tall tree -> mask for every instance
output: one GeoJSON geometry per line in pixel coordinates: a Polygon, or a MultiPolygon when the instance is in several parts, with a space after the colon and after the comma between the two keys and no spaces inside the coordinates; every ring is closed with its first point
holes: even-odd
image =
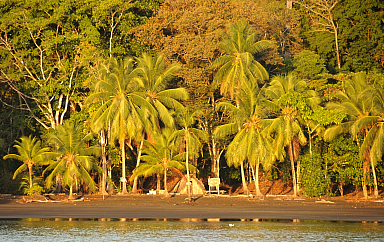
{"type": "MultiPolygon", "coordinates": [[[[160,127],[160,120],[166,127],[174,127],[174,119],[171,113],[171,110],[176,110],[184,107],[178,100],[185,100],[189,97],[187,91],[183,88],[170,89],[167,87],[168,83],[173,76],[175,72],[181,68],[181,66],[177,64],[171,65],[166,68],[165,65],[165,60],[163,55],[158,55],[153,57],[147,53],[143,53],[142,57],[136,58],[138,65],[132,73],[143,85],[142,90],[145,94],[146,100],[156,109],[159,120],[154,120],[152,123],[156,125],[148,125],[145,131],[149,134],[155,131],[158,131],[160,127]]],[[[132,192],[135,192],[137,188],[137,177],[135,177],[132,192]]],[[[139,149],[136,167],[138,167],[140,163],[140,151],[139,149]]],[[[142,141],[139,146],[142,147],[142,141]]]]}
{"type": "Polygon", "coordinates": [[[379,81],[374,86],[367,83],[367,75],[363,73],[358,73],[350,80],[346,80],[344,83],[344,90],[337,93],[340,103],[329,103],[327,108],[341,110],[347,114],[347,120],[339,125],[333,126],[327,129],[324,135],[326,139],[331,140],[341,133],[350,133],[358,142],[360,146],[360,157],[364,159],[363,172],[363,192],[365,197],[368,197],[366,181],[370,164],[374,180],[375,193],[375,197],[378,197],[378,190],[377,179],[375,170],[375,166],[382,158],[382,141],[383,135],[382,124],[382,114],[384,110],[383,105],[384,100],[383,97],[382,86],[379,81]],[[359,142],[359,137],[362,137],[363,143],[359,142]]]}
{"type": "Polygon", "coordinates": [[[121,182],[124,184],[121,192],[126,193],[126,180],[125,147],[127,138],[132,139],[142,132],[144,125],[143,119],[149,115],[148,110],[152,114],[157,113],[154,109],[145,99],[139,91],[140,86],[143,86],[143,83],[132,77],[131,73],[133,70],[133,59],[127,58],[121,61],[112,58],[110,62],[110,66],[106,66],[102,79],[97,82],[95,88],[95,92],[86,99],[88,103],[95,101],[101,101],[102,105],[93,115],[91,121],[91,128],[97,133],[103,129],[110,130],[110,141],[118,140],[120,146],[122,158],[122,173],[121,182]]]}
{"type": "Polygon", "coordinates": [[[96,171],[100,173],[103,171],[94,162],[95,158],[93,155],[100,155],[100,146],[89,146],[89,141],[94,135],[90,134],[83,136],[79,126],[68,121],[63,123],[63,125],[57,126],[56,130],[48,135],[48,142],[51,143],[56,153],[57,159],[51,162],[51,164],[44,170],[43,174],[48,171],[52,170],[46,179],[46,186],[51,188],[54,177],[55,179],[58,175],[63,179],[63,184],[69,186],[69,199],[73,199],[73,187],[81,182],[86,183],[91,190],[96,190],[96,185],[89,173],[92,170],[96,171]]]}
{"type": "Polygon", "coordinates": [[[31,189],[33,182],[33,166],[41,164],[45,161],[45,157],[49,152],[49,148],[41,148],[41,141],[34,137],[30,136],[26,137],[24,136],[19,139],[22,141],[15,141],[16,145],[13,146],[18,150],[19,155],[15,154],[9,154],[3,157],[6,159],[14,159],[24,162],[14,173],[13,179],[15,179],[17,175],[24,171],[24,170],[28,169],[29,177],[29,184],[31,189]]]}
{"type": "Polygon", "coordinates": [[[266,91],[266,96],[272,100],[271,106],[277,113],[275,118],[270,120],[270,123],[268,127],[268,133],[274,136],[274,148],[277,158],[281,160],[285,156],[284,147],[288,148],[287,149],[291,165],[294,195],[297,196],[298,189],[297,184],[297,179],[295,169],[295,162],[299,156],[300,146],[306,144],[306,138],[300,124],[301,115],[309,111],[309,106],[306,105],[315,96],[313,92],[306,90],[306,82],[297,78],[292,74],[285,76],[275,76],[266,91]]]}
{"type": "MultiPolygon", "coordinates": [[[[215,136],[219,138],[231,134],[237,134],[228,146],[225,156],[226,156],[228,165],[240,166],[243,167],[246,162],[250,165],[254,179],[257,196],[262,196],[259,187],[259,181],[258,177],[259,173],[259,167],[260,163],[263,164],[264,169],[269,169],[275,157],[272,151],[271,141],[269,139],[265,129],[266,124],[263,125],[263,118],[266,118],[265,107],[262,102],[263,100],[262,91],[257,87],[256,83],[248,83],[242,87],[236,98],[238,101],[238,105],[236,106],[228,102],[222,102],[218,104],[218,108],[223,111],[229,112],[231,116],[229,123],[217,127],[215,131],[215,136]]],[[[244,192],[249,193],[244,174],[242,174],[242,180],[244,192]]],[[[240,172],[244,173],[243,168],[240,172]]]]}

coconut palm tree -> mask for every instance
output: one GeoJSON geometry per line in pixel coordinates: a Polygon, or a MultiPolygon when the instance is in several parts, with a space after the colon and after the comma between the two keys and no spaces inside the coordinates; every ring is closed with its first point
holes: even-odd
{"type": "MultiPolygon", "coordinates": [[[[176,149],[175,145],[170,138],[175,130],[168,128],[163,128],[160,133],[154,133],[152,137],[152,142],[144,141],[144,144],[142,160],[146,162],[140,164],[139,166],[134,169],[131,179],[135,179],[136,177],[141,176],[147,177],[154,174],[158,174],[158,185],[157,190],[159,190],[159,186],[160,178],[159,174],[162,172],[163,174],[165,195],[168,196],[167,177],[168,169],[170,168],[175,169],[179,171],[180,174],[185,168],[185,162],[182,161],[184,157],[184,153],[179,154],[176,149]]],[[[195,169],[190,164],[189,169],[195,169]]]]}
{"type": "Polygon", "coordinates": [[[192,157],[198,158],[194,155],[198,155],[201,149],[202,145],[201,141],[207,141],[207,137],[206,133],[199,129],[193,127],[199,114],[199,111],[191,112],[187,107],[182,109],[177,110],[176,115],[176,121],[180,127],[180,129],[175,131],[170,138],[179,148],[185,152],[186,167],[187,177],[187,187],[188,201],[191,202],[191,188],[189,166],[189,159],[192,157]]]}
{"type": "MultiPolygon", "coordinates": [[[[294,196],[297,196],[297,192],[298,188],[297,183],[298,180],[296,176],[295,167],[295,162],[298,157],[300,149],[300,145],[304,145],[307,141],[301,126],[302,117],[311,114],[311,105],[317,103],[318,98],[315,92],[310,90],[307,90],[305,81],[304,81],[297,78],[292,74],[284,76],[275,76],[271,81],[270,85],[266,90],[266,96],[272,101],[267,105],[277,112],[276,114],[276,118],[269,120],[268,133],[273,136],[274,140],[273,145],[276,157],[281,160],[285,156],[284,147],[286,147],[289,155],[291,166],[293,184],[294,196]]],[[[300,171],[299,166],[297,171],[300,171]]]]}
{"type": "MultiPolygon", "coordinates": [[[[145,131],[149,136],[153,132],[157,132],[160,127],[160,120],[166,127],[174,127],[174,119],[170,111],[183,108],[183,105],[177,100],[184,100],[188,99],[188,92],[183,88],[168,89],[167,86],[168,81],[172,78],[175,72],[181,68],[181,65],[175,64],[165,67],[165,60],[163,55],[152,56],[146,53],[145,53],[139,58],[135,58],[138,64],[132,74],[140,83],[144,83],[140,90],[145,94],[146,101],[152,105],[156,109],[159,119],[153,120],[151,123],[155,125],[147,125],[145,131]]],[[[140,145],[137,158],[137,163],[136,168],[140,163],[140,156],[141,152],[140,148],[144,142],[140,142],[140,145]]],[[[137,191],[137,177],[135,177],[133,185],[132,192],[137,191]]],[[[142,138],[144,138],[143,134],[142,138]]]]}
{"type": "Polygon", "coordinates": [[[238,88],[246,81],[262,82],[270,78],[269,77],[268,73],[262,65],[254,59],[253,55],[266,49],[272,45],[271,41],[264,40],[256,42],[256,35],[251,30],[247,22],[242,20],[228,26],[228,34],[225,34],[223,39],[220,44],[222,51],[223,49],[224,55],[214,60],[211,68],[219,68],[215,76],[214,80],[216,84],[221,84],[220,93],[223,95],[228,95],[233,99],[235,91],[238,88]]]}
{"type": "Polygon", "coordinates": [[[225,155],[227,160],[228,165],[241,166],[242,181],[244,190],[248,195],[249,191],[245,180],[244,169],[244,163],[248,162],[250,164],[256,189],[256,195],[261,196],[258,179],[259,166],[261,162],[264,168],[268,170],[274,159],[274,156],[271,147],[271,143],[265,131],[265,125],[262,119],[266,116],[263,101],[262,91],[258,88],[256,84],[248,83],[243,85],[240,91],[237,95],[238,105],[236,106],[229,102],[222,102],[218,104],[218,109],[224,111],[229,112],[231,116],[229,123],[219,126],[215,129],[215,137],[220,138],[232,134],[236,134],[236,135],[229,145],[225,155]]]}
{"type": "Polygon", "coordinates": [[[29,136],[24,136],[20,138],[20,141],[15,141],[16,145],[13,146],[18,150],[19,155],[15,154],[10,154],[6,155],[3,159],[15,159],[23,162],[23,164],[14,172],[13,179],[15,179],[17,175],[24,171],[24,170],[28,169],[29,177],[29,184],[31,189],[33,182],[33,166],[36,165],[43,164],[45,156],[49,153],[49,148],[41,148],[41,141],[35,137],[29,136]]]}
{"type": "Polygon", "coordinates": [[[117,60],[112,58],[108,66],[104,68],[101,80],[97,81],[95,88],[95,92],[88,97],[86,101],[88,104],[95,101],[101,101],[102,105],[93,115],[91,119],[91,127],[94,132],[99,133],[102,129],[110,131],[110,141],[118,140],[121,151],[122,159],[122,175],[121,180],[123,183],[122,193],[127,193],[126,187],[125,162],[125,149],[126,139],[132,139],[141,134],[144,127],[144,120],[151,116],[156,116],[156,111],[145,99],[139,89],[143,84],[140,80],[132,76],[133,66],[133,59],[127,58],[122,61],[117,60]]]}
{"type": "Polygon", "coordinates": [[[136,58],[138,65],[135,69],[132,74],[138,78],[143,85],[141,88],[145,94],[146,100],[154,106],[157,111],[159,119],[162,121],[165,126],[174,127],[174,120],[169,110],[175,110],[183,108],[183,106],[178,100],[188,100],[188,93],[185,88],[180,88],[168,89],[167,86],[169,80],[173,77],[174,73],[182,67],[178,64],[173,64],[165,68],[165,60],[163,55],[152,56],[146,53],[145,52],[141,58],[136,58]]]}
{"type": "Polygon", "coordinates": [[[384,98],[383,85],[377,81],[374,85],[369,85],[366,80],[366,74],[362,73],[358,73],[350,80],[346,80],[344,83],[344,90],[337,93],[337,98],[341,101],[338,103],[331,103],[327,105],[328,108],[341,110],[347,114],[347,120],[339,125],[335,125],[327,129],[324,135],[325,139],[331,140],[341,133],[350,133],[357,141],[360,134],[363,138],[363,143],[358,142],[360,146],[360,157],[364,159],[363,172],[363,192],[365,197],[368,198],[366,178],[370,163],[374,180],[374,188],[375,186],[374,196],[378,198],[378,190],[377,179],[375,169],[375,165],[382,159],[383,143],[383,128],[384,98]]]}
{"type": "Polygon", "coordinates": [[[92,134],[90,134],[83,136],[79,126],[69,121],[67,121],[58,126],[54,132],[48,134],[48,141],[53,147],[55,151],[54,153],[57,157],[56,160],[52,161],[44,171],[43,174],[48,171],[53,170],[46,179],[46,183],[47,187],[51,187],[54,179],[55,178],[60,175],[63,181],[63,184],[69,186],[69,199],[72,199],[73,195],[73,187],[80,182],[86,183],[90,189],[94,191],[96,187],[95,183],[89,173],[89,171],[94,170],[101,173],[102,169],[94,163],[95,159],[94,155],[99,155],[101,151],[99,146],[89,146],[89,142],[92,138],[92,134]]]}

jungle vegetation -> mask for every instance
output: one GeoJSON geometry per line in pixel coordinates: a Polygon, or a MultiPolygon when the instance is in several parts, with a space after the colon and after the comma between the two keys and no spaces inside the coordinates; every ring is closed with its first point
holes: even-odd
{"type": "Polygon", "coordinates": [[[157,190],[170,191],[166,180],[173,176],[183,177],[189,182],[192,176],[205,180],[209,177],[219,177],[225,183],[241,183],[245,194],[250,194],[249,185],[253,183],[257,197],[263,195],[259,188],[259,178],[278,179],[292,187],[294,196],[344,195],[347,187],[363,191],[364,196],[378,197],[383,184],[384,170],[383,156],[384,144],[384,3],[379,0],[143,0],[120,1],[116,0],[2,0],[0,7],[0,193],[21,193],[30,194],[54,191],[67,191],[70,197],[77,191],[105,194],[114,190],[121,193],[136,192],[148,176],[154,178],[157,190]]]}

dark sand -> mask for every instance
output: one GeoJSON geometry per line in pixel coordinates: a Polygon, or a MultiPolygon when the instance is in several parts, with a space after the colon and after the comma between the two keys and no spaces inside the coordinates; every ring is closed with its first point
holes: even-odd
{"type": "Polygon", "coordinates": [[[29,196],[11,196],[0,195],[0,218],[118,218],[167,218],[171,219],[190,218],[207,219],[211,218],[230,219],[289,219],[312,220],[351,221],[371,221],[384,222],[384,204],[382,199],[334,198],[317,199],[303,198],[294,199],[290,196],[284,196],[266,197],[259,199],[242,196],[207,196],[195,197],[195,202],[187,203],[186,196],[178,195],[168,198],[157,195],[120,195],[106,196],[104,200],[101,196],[86,196],[74,201],[68,201],[65,196],[50,196],[48,201],[44,201],[41,197],[32,202],[29,196]]]}

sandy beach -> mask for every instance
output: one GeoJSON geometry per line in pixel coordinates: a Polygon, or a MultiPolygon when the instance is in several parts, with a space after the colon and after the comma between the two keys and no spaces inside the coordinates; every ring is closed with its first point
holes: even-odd
{"type": "Polygon", "coordinates": [[[194,202],[188,203],[186,196],[178,195],[166,198],[158,195],[115,195],[103,197],[99,195],[87,195],[68,202],[65,196],[49,196],[45,199],[33,200],[27,196],[0,195],[0,218],[122,218],[167,218],[172,219],[189,218],[208,219],[212,218],[223,219],[243,219],[247,220],[262,219],[283,219],[349,221],[384,222],[384,204],[382,199],[364,199],[332,197],[323,199],[301,198],[294,198],[290,196],[269,196],[261,198],[252,198],[240,195],[228,196],[204,196],[194,197],[194,202]]]}

